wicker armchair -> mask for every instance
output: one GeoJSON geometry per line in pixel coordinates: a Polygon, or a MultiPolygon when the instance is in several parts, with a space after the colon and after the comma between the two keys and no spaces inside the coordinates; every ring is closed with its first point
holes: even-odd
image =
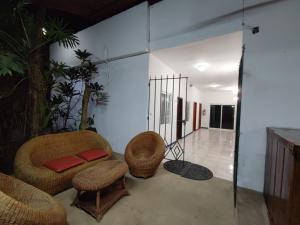
{"type": "Polygon", "coordinates": [[[164,156],[165,151],[165,147],[163,139],[157,133],[150,131],[144,132],[134,137],[128,144],[125,151],[125,159],[129,167],[130,172],[133,176],[146,178],[154,175],[164,156]]]}
{"type": "Polygon", "coordinates": [[[98,163],[111,157],[112,151],[110,144],[98,134],[94,132],[84,130],[86,131],[79,131],[46,135],[37,137],[30,140],[23,145],[17,152],[15,160],[15,173],[16,177],[52,195],[53,195],[66,189],[72,187],[72,178],[79,172],[98,163]],[[92,149],[95,148],[100,148],[105,150],[109,155],[96,161],[86,162],[83,164],[65,171],[61,173],[57,173],[44,167],[44,163],[50,160],[68,155],[75,155],[85,150],[92,149]]]}
{"type": "Polygon", "coordinates": [[[25,183],[12,177],[0,173],[0,224],[3,225],[66,225],[66,213],[63,207],[58,203],[49,195],[32,186],[25,183]]]}

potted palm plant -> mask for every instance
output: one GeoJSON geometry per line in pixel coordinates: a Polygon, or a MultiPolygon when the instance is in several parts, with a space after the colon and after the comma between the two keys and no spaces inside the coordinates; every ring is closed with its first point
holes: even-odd
{"type": "Polygon", "coordinates": [[[52,114],[57,122],[58,120],[57,126],[58,130],[73,130],[77,128],[77,122],[79,117],[79,129],[87,129],[95,131],[94,124],[94,114],[91,118],[88,111],[90,102],[94,102],[98,105],[105,105],[108,101],[108,96],[104,89],[104,86],[98,83],[93,81],[93,78],[98,75],[98,70],[96,65],[91,62],[90,58],[92,54],[85,50],[74,50],[76,56],[80,61],[79,65],[75,67],[70,67],[63,63],[52,62],[51,72],[54,77],[63,79],[54,86],[54,93],[52,96],[52,114]],[[78,89],[78,86],[82,86],[82,89],[78,89]],[[76,110],[79,108],[79,116],[76,110]],[[76,106],[80,103],[82,104],[78,107],[76,106]]]}
{"type": "Polygon", "coordinates": [[[90,100],[94,101],[97,104],[106,104],[108,100],[108,96],[106,92],[104,90],[104,86],[99,84],[98,82],[93,82],[92,80],[93,76],[98,74],[98,70],[96,65],[91,62],[90,58],[92,54],[88,52],[85,50],[81,51],[83,50],[77,49],[79,50],[75,50],[76,57],[80,60],[79,73],[81,77],[82,81],[84,85],[84,92],[82,97],[81,112],[81,118],[80,122],[79,129],[87,129],[89,126],[89,122],[93,121],[94,123],[94,117],[92,121],[88,115],[88,109],[90,100]]]}

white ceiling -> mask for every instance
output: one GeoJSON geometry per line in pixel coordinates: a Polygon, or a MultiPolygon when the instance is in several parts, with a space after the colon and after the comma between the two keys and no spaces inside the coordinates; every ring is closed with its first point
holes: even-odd
{"type": "Polygon", "coordinates": [[[206,89],[221,90],[232,87],[237,86],[238,78],[238,70],[242,49],[242,32],[237,32],[217,37],[198,42],[196,42],[186,45],[173,48],[159,50],[151,53],[171,68],[177,73],[183,76],[188,76],[192,84],[202,89],[206,89]],[[210,65],[204,72],[201,72],[195,68],[195,65],[201,63],[206,63],[210,65]],[[210,84],[219,84],[220,86],[216,88],[209,87],[210,84]]]}

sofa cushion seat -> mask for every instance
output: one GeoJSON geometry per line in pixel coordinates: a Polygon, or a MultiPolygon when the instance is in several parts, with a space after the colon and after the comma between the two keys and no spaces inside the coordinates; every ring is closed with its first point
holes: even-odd
{"type": "Polygon", "coordinates": [[[108,155],[106,151],[101,149],[93,149],[89,150],[82,152],[76,155],[79,157],[87,161],[91,161],[102,158],[108,155]]]}
{"type": "Polygon", "coordinates": [[[84,160],[81,159],[77,157],[73,156],[66,156],[59,158],[48,161],[43,165],[49,169],[54,170],[54,171],[59,173],[64,171],[66,170],[82,164],[84,163],[84,160]]]}

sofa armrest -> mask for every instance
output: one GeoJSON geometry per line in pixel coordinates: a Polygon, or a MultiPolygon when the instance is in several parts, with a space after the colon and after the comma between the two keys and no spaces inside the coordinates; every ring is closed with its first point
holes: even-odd
{"type": "Polygon", "coordinates": [[[52,171],[51,171],[46,168],[42,167],[38,167],[33,164],[31,159],[31,155],[33,150],[29,147],[27,143],[25,143],[18,151],[15,158],[14,167],[15,176],[21,180],[33,185],[34,186],[39,187],[38,183],[39,184],[43,183],[51,174],[52,171]]]}

